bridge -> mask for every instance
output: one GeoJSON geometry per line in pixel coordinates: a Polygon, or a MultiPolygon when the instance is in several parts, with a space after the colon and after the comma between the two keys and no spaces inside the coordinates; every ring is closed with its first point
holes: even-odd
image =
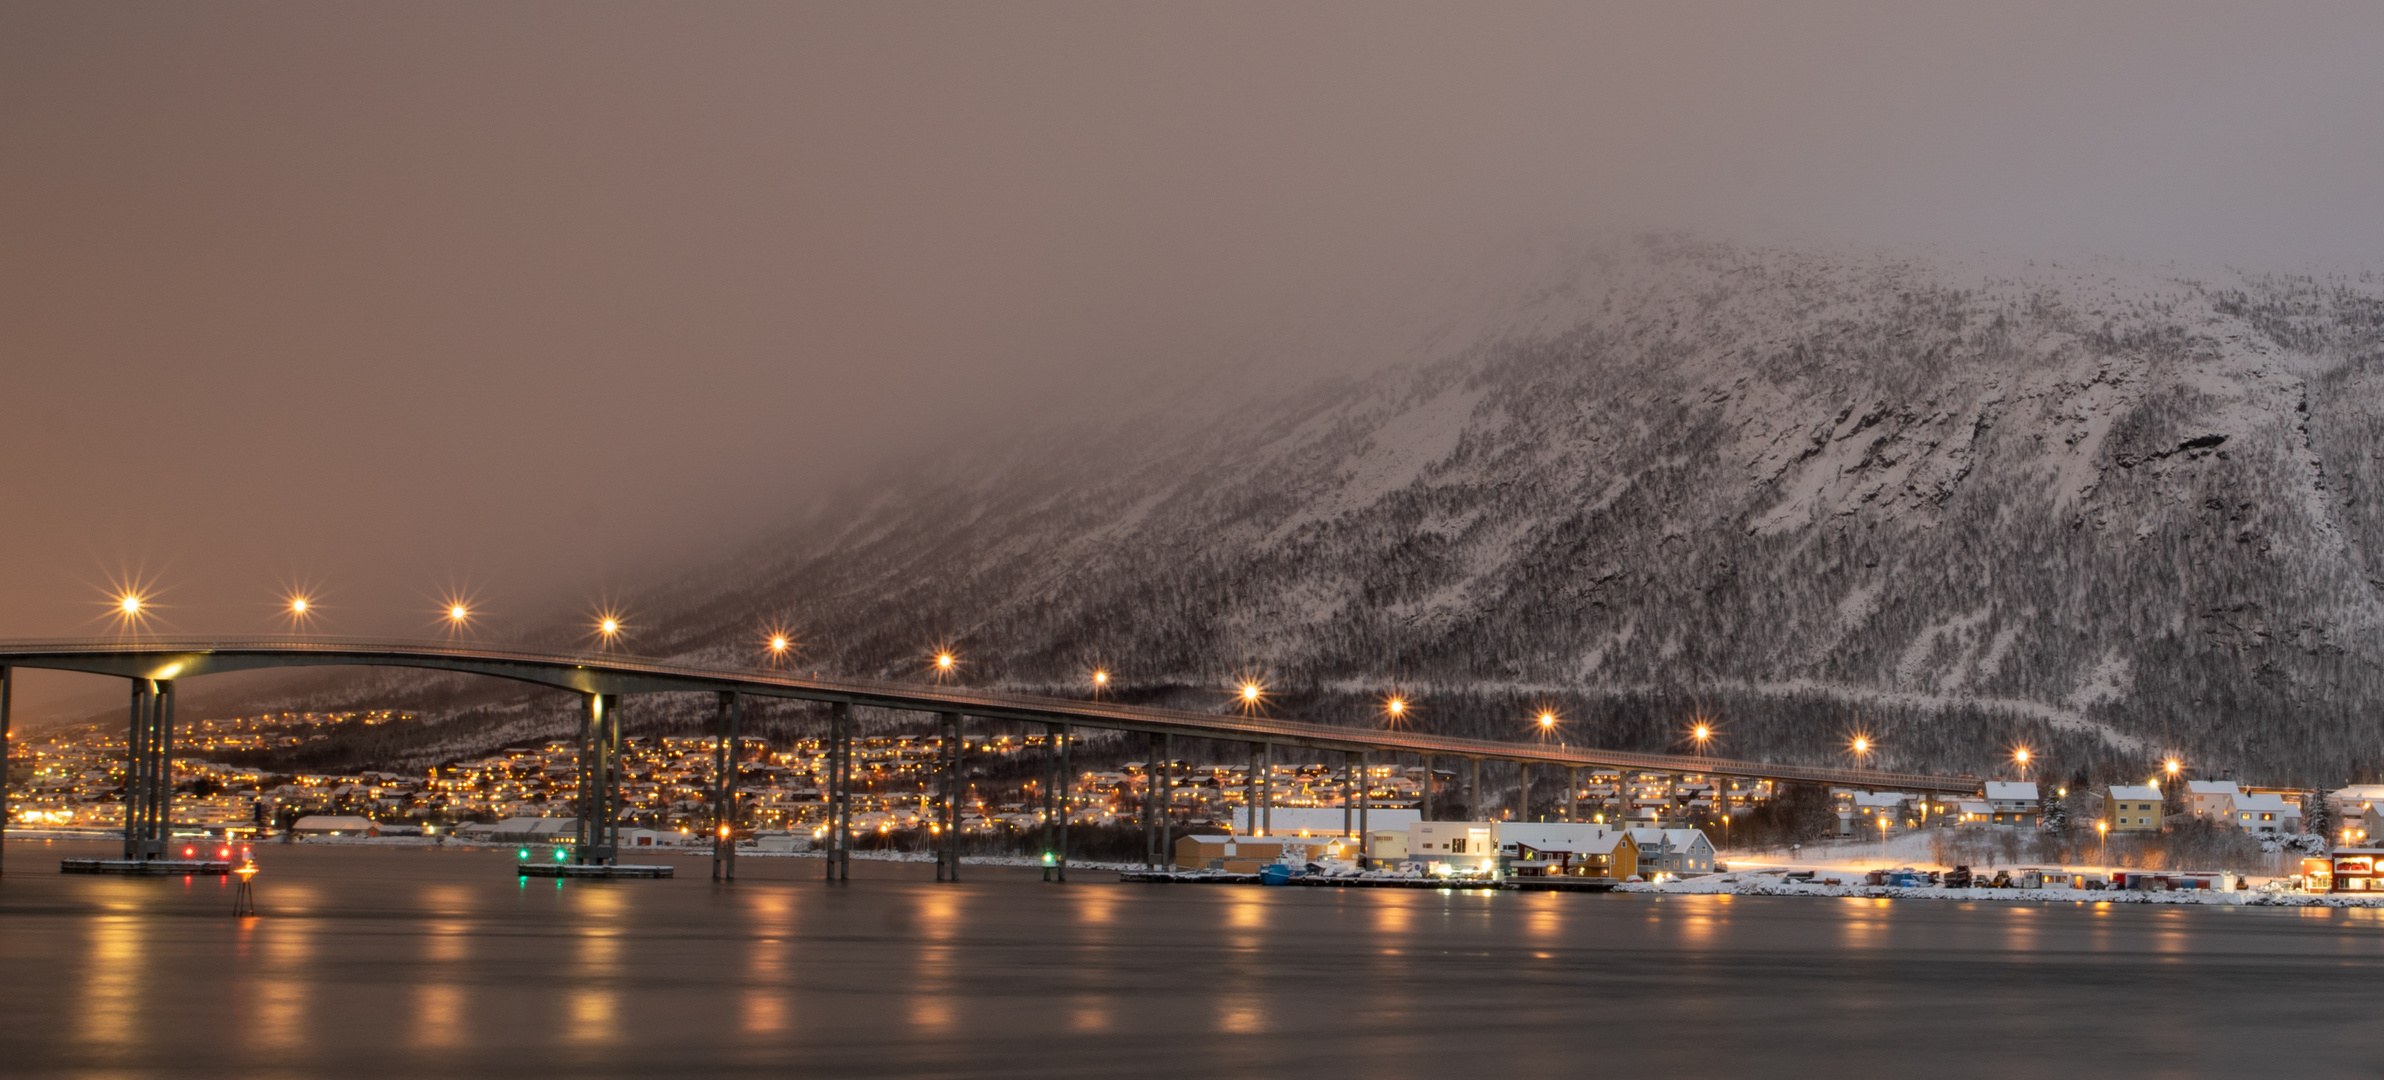
{"type": "MultiPolygon", "coordinates": [[[[716,695],[714,821],[734,822],[737,795],[730,749],[737,741],[745,698],[791,699],[829,704],[826,855],[829,879],[847,877],[852,843],[853,707],[937,714],[943,736],[937,774],[938,880],[958,880],[959,738],[963,717],[1047,726],[1046,782],[1043,786],[1047,850],[1066,851],[1067,813],[1054,794],[1068,787],[1073,728],[1137,732],[1149,739],[1158,768],[1147,784],[1142,819],[1153,863],[1172,850],[1171,806],[1177,737],[1245,744],[1250,755],[1248,806],[1258,828],[1271,824],[1272,783],[1261,785],[1278,746],[1341,753],[1360,777],[1374,754],[1419,756],[1428,770],[1439,757],[1472,763],[1470,806],[1479,807],[1482,761],[1519,764],[1526,791],[1532,766],[1563,768],[1569,777],[1567,814],[1581,768],[1816,784],[1879,791],[1974,795],[1982,786],[1975,778],[1604,750],[1551,743],[1462,738],[1394,728],[1365,728],[1248,714],[1216,714],[962,687],[703,667],[608,653],[560,652],[459,643],[301,637],[0,641],[0,740],[5,740],[14,668],[73,671],[125,678],[130,684],[124,838],[126,859],[160,859],[170,841],[174,694],[177,681],[208,674],[312,666],[410,667],[501,678],[575,693],[581,701],[574,861],[592,867],[617,864],[621,813],[619,699],[630,694],[709,693],[716,695]]],[[[733,878],[735,849],[724,825],[714,844],[714,877],[733,878]]],[[[1369,805],[1364,782],[1351,799],[1346,769],[1342,791],[1362,837],[1369,805]]],[[[1433,784],[1426,783],[1422,813],[1433,819],[1433,784]]]]}

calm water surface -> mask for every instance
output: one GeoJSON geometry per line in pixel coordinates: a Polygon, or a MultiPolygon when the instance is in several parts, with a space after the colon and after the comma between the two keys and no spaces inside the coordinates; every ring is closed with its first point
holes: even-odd
{"type": "Polygon", "coordinates": [[[55,860],[92,846],[10,842],[0,897],[0,1075],[456,1076],[744,1074],[844,1076],[1216,1076],[1308,1071],[1361,1077],[1592,1076],[2376,1075],[2384,1070],[2384,924],[2375,912],[1752,898],[1666,898],[1119,884],[1091,871],[1067,886],[1042,885],[1033,871],[971,868],[968,883],[936,885],[931,867],[857,863],[849,886],[821,884],[813,860],[747,860],[737,885],[713,886],[705,861],[684,860],[676,881],[518,883],[508,853],[280,846],[260,848],[260,919],[233,920],[229,884],[58,875],[55,860]]]}

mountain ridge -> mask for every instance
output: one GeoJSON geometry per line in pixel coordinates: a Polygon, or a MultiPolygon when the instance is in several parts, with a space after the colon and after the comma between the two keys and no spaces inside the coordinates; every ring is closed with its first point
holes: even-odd
{"type": "Polygon", "coordinates": [[[2384,750],[2365,719],[2384,695],[2384,509],[2384,288],[2373,275],[2192,274],[2113,261],[2050,263],[1662,238],[1554,249],[1515,274],[1471,283],[1472,295],[1400,313],[1418,344],[1401,361],[1252,398],[1232,392],[1001,440],[848,490],[761,542],[635,599],[643,651],[709,663],[750,663],[763,623],[797,626],[811,667],[857,675],[912,676],[932,643],[961,648],[970,678],[1018,689],[1075,692],[1094,663],[1153,700],[1222,707],[1221,688],[1245,674],[1272,682],[1281,707],[1315,719],[1374,723],[1373,698],[1396,687],[1419,698],[1423,723],[1458,734],[1514,736],[1535,706],[1562,710],[1572,737],[1628,749],[1668,749],[1691,710],[1722,716],[1731,756],[1824,759],[1862,729],[1894,767],[1986,772],[2016,743],[2077,772],[2130,773],[2152,754],[2180,753],[2207,770],[2305,780],[2374,768],[2384,750]]]}

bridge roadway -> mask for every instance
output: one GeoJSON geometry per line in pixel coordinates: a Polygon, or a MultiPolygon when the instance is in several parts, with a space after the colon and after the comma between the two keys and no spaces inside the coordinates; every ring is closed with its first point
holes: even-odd
{"type": "Polygon", "coordinates": [[[76,671],[142,680],[177,680],[206,674],[301,666],[399,666],[478,674],[597,695],[679,692],[714,692],[892,709],[1349,752],[1385,752],[1548,765],[1811,783],[1878,791],[1973,794],[1983,789],[1976,778],[1605,750],[1543,742],[1515,742],[1436,735],[1395,728],[1365,728],[1251,715],[1214,714],[941,685],[791,675],[773,671],[717,669],[602,653],[553,652],[453,642],[419,642],[308,637],[280,639],[0,640],[0,666],[76,671]]]}

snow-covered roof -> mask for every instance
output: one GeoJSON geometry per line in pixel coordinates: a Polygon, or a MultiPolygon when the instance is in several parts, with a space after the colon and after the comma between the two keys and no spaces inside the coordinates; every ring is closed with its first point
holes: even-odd
{"type": "Polygon", "coordinates": [[[2242,794],[2236,782],[2231,780],[2217,780],[2215,781],[2188,781],[2188,789],[2191,794],[2199,796],[2234,796],[2242,794]]]}
{"type": "Polygon", "coordinates": [[[1610,854],[1625,842],[1633,842],[1626,832],[1617,831],[1583,835],[1577,835],[1546,839],[1546,842],[1536,843],[1526,841],[1518,842],[1520,846],[1539,852],[1581,854],[1610,854]]]}
{"type": "Polygon", "coordinates": [[[2014,801],[2037,802],[2039,797],[2037,785],[2033,782],[2019,782],[1989,781],[1985,784],[1985,796],[1990,801],[2014,801]]]}
{"type": "Polygon", "coordinates": [[[1898,807],[1911,800],[1911,794],[1896,792],[1855,792],[1852,797],[1854,806],[1859,807],[1889,808],[1898,807]]]}
{"type": "Polygon", "coordinates": [[[332,830],[345,831],[365,831],[375,827],[375,823],[367,818],[359,816],[335,815],[310,815],[298,818],[293,827],[300,831],[332,830]]]}
{"type": "Polygon", "coordinates": [[[1669,846],[1674,850],[1685,850],[1698,843],[1710,844],[1702,830],[1691,828],[1661,829],[1654,828],[1633,828],[1628,831],[1637,845],[1643,850],[1663,845],[1669,838],[1669,846]]]}
{"type": "Polygon", "coordinates": [[[2237,812],[2254,813],[2273,813],[2283,817],[2300,817],[2300,806],[2288,802],[2282,796],[2274,794],[2240,794],[2234,797],[2234,807],[2237,812]]]}
{"type": "Polygon", "coordinates": [[[512,817],[499,822],[492,831],[496,833],[509,835],[524,834],[558,834],[565,831],[577,831],[577,818],[523,817],[512,817]]]}
{"type": "Polygon", "coordinates": [[[2112,785],[2109,789],[2111,799],[2133,801],[2160,801],[2163,797],[2158,788],[2147,785],[2112,785]]]}

